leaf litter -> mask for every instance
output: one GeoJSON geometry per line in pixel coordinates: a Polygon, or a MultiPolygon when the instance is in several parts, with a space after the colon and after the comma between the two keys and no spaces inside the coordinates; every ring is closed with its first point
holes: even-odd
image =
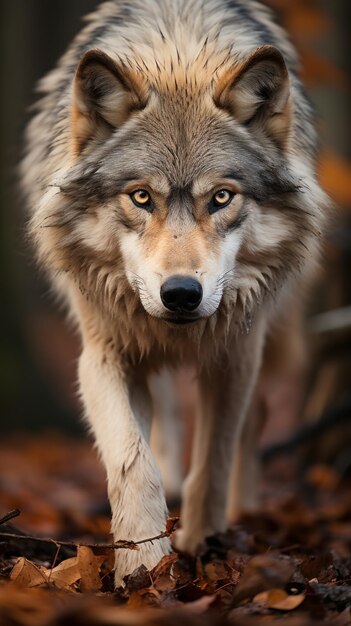
{"type": "MultiPolygon", "coordinates": [[[[268,623],[292,626],[306,626],[323,623],[339,626],[351,625],[351,497],[347,477],[336,476],[334,469],[327,466],[311,466],[301,480],[290,457],[280,462],[278,470],[272,463],[265,468],[263,484],[264,500],[258,514],[245,516],[225,533],[208,538],[195,557],[176,552],[164,557],[151,572],[143,564],[125,579],[125,587],[115,590],[113,583],[114,552],[109,531],[109,514],[104,473],[88,443],[50,435],[33,439],[15,439],[0,443],[0,626],[48,626],[52,624],[72,626],[143,625],[252,625],[268,623]],[[50,529],[50,536],[43,542],[35,540],[50,529]],[[72,458],[81,460],[73,465],[72,458]]],[[[171,537],[176,525],[175,519],[170,519],[165,530],[171,537]]]]}

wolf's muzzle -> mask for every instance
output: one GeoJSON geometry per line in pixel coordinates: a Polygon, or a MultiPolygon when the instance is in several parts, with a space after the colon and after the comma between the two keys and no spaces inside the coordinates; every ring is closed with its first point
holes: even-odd
{"type": "Polygon", "coordinates": [[[203,291],[201,284],[196,279],[185,276],[178,276],[176,275],[169,278],[162,284],[160,292],[161,299],[165,307],[170,311],[183,313],[195,311],[202,301],[203,291]]]}

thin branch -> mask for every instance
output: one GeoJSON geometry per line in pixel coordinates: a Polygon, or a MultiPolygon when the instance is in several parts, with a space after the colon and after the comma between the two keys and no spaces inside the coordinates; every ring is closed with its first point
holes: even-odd
{"type": "Polygon", "coordinates": [[[31,541],[56,545],[57,548],[63,546],[73,548],[86,547],[94,549],[100,549],[104,550],[115,549],[122,549],[139,550],[138,546],[142,544],[149,543],[168,537],[172,534],[175,525],[178,520],[175,518],[173,523],[170,528],[156,536],[137,541],[135,542],[126,540],[122,540],[112,543],[94,543],[78,542],[57,540],[52,538],[46,538],[27,535],[23,535],[14,533],[0,532],[0,538],[12,540],[25,541],[31,541]]]}
{"type": "Polygon", "coordinates": [[[48,582],[50,582],[51,574],[52,574],[52,570],[55,568],[62,546],[58,545],[56,551],[51,565],[51,569],[49,575],[48,582]]]}
{"type": "Polygon", "coordinates": [[[18,509],[14,509],[1,518],[0,519],[0,525],[4,524],[14,518],[19,516],[21,513],[22,512],[18,509]]]}

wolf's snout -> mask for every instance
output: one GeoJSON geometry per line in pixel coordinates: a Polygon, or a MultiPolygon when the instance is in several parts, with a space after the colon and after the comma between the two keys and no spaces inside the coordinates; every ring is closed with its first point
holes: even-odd
{"type": "Polygon", "coordinates": [[[200,305],[203,294],[203,290],[201,284],[196,279],[189,277],[176,275],[169,278],[162,284],[160,292],[161,299],[165,307],[171,311],[186,312],[192,312],[200,305]]]}

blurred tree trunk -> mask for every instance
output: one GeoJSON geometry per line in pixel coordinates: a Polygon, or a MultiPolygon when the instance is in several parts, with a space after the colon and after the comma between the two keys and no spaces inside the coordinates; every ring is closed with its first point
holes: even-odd
{"type": "MultiPolygon", "coordinates": [[[[53,379],[48,383],[47,369],[53,368],[60,355],[58,351],[62,342],[69,345],[73,340],[63,326],[59,316],[51,310],[50,298],[42,298],[47,286],[35,271],[31,252],[25,244],[24,230],[25,216],[16,178],[16,168],[21,153],[23,128],[28,117],[26,111],[35,98],[34,90],[36,81],[52,67],[75,33],[79,30],[81,16],[93,9],[96,4],[94,0],[0,0],[1,54],[0,58],[1,70],[1,194],[0,198],[1,214],[0,246],[1,252],[0,279],[0,367],[1,429],[53,427],[58,424],[78,428],[78,420],[71,415],[78,412],[73,401],[73,383],[71,395],[60,394],[60,379],[57,385],[53,379]],[[42,344],[36,354],[30,339],[42,344]],[[56,338],[51,347],[47,344],[56,338]],[[32,336],[35,329],[36,337],[32,336]]],[[[70,376],[74,368],[73,358],[76,349],[72,346],[70,376]]]]}

